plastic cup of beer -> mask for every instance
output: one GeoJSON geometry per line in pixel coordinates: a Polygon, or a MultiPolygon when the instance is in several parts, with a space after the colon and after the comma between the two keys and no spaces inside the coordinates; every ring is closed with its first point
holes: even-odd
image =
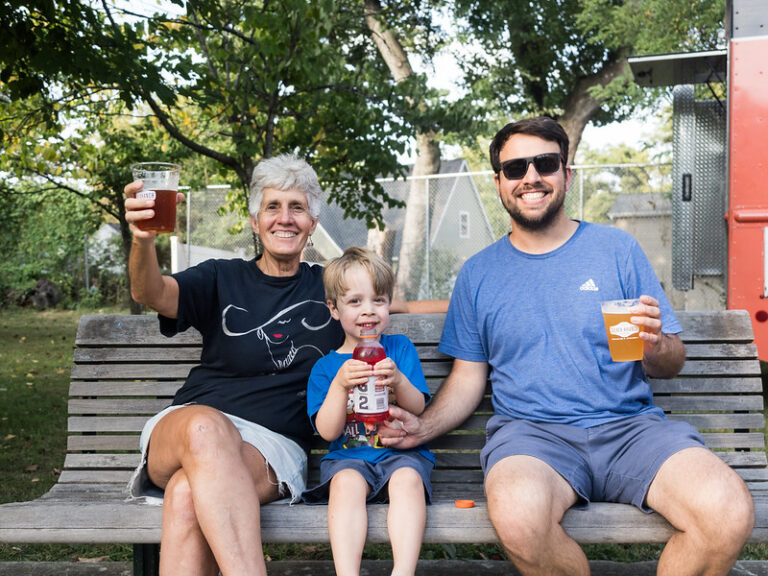
{"type": "Polygon", "coordinates": [[[629,318],[640,315],[629,313],[632,307],[642,303],[636,299],[627,299],[625,300],[618,300],[602,301],[601,305],[610,352],[613,361],[618,362],[642,360],[644,347],[640,334],[642,327],[631,323],[629,318]]]}
{"type": "Polygon", "coordinates": [[[136,198],[143,199],[152,199],[156,202],[153,209],[155,214],[151,219],[138,221],[135,223],[138,228],[144,231],[160,233],[170,233],[175,230],[176,220],[176,201],[181,167],[177,164],[162,162],[144,162],[131,165],[132,172],[134,180],[141,180],[143,184],[143,189],[136,194],[136,198]]]}

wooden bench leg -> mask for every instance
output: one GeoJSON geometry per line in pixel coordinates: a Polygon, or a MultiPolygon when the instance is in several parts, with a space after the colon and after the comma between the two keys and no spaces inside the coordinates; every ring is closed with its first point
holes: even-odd
{"type": "Polygon", "coordinates": [[[133,544],[133,572],[134,576],[158,576],[159,572],[159,544],[133,544]]]}

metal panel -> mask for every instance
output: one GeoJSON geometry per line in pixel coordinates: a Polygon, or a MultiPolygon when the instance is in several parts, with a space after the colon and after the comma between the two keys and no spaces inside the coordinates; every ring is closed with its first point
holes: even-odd
{"type": "Polygon", "coordinates": [[[766,159],[766,136],[768,124],[768,65],[765,56],[768,51],[768,35],[765,28],[762,35],[731,41],[729,71],[729,191],[728,230],[729,248],[727,282],[728,309],[746,309],[753,321],[759,360],[768,361],[768,301],[765,297],[765,278],[764,229],[768,224],[768,195],[765,190],[768,179],[768,163],[766,159]]]}
{"type": "Polygon", "coordinates": [[[768,10],[766,10],[766,5],[765,0],[731,0],[732,7],[731,26],[730,34],[733,39],[757,36],[766,36],[768,27],[768,10]]]}
{"type": "Polygon", "coordinates": [[[727,253],[727,225],[724,218],[727,208],[725,189],[726,183],[726,112],[721,101],[698,101],[694,103],[695,125],[695,169],[693,178],[695,183],[692,190],[693,220],[693,252],[694,256],[693,273],[700,275],[721,275],[725,272],[727,253]]]}
{"type": "Polygon", "coordinates": [[[724,82],[727,72],[727,50],[715,50],[713,51],[630,57],[628,61],[633,74],[635,83],[641,86],[655,87],[714,82],[724,82]]]}
{"type": "Polygon", "coordinates": [[[695,160],[695,122],[694,89],[692,85],[675,86],[673,93],[673,185],[672,208],[673,212],[672,243],[672,285],[679,290],[690,290],[693,286],[693,214],[692,189],[696,184],[694,180],[695,160]]]}

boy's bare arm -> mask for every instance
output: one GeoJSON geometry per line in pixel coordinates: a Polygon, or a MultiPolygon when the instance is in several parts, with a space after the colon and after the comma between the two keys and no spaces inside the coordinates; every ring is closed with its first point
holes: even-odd
{"type": "Polygon", "coordinates": [[[366,383],[371,371],[368,364],[359,360],[349,359],[343,363],[330,385],[328,392],[315,418],[315,426],[319,434],[327,441],[333,441],[343,434],[347,413],[347,406],[349,395],[349,389],[366,383]]]}
{"type": "Polygon", "coordinates": [[[425,407],[425,398],[423,393],[415,387],[403,373],[399,370],[394,362],[391,358],[386,358],[375,365],[373,374],[381,377],[381,383],[388,386],[392,389],[396,399],[397,404],[412,413],[418,415],[422,413],[425,407]]]}

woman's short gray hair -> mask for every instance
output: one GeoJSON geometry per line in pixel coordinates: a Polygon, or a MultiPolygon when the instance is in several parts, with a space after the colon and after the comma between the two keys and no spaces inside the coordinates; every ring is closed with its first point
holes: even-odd
{"type": "Polygon", "coordinates": [[[265,188],[271,188],[282,191],[299,190],[306,194],[309,212],[312,218],[318,218],[320,213],[322,191],[315,171],[306,161],[292,154],[285,154],[266,159],[258,163],[253,172],[250,189],[249,213],[255,217],[258,213],[265,188]]]}

